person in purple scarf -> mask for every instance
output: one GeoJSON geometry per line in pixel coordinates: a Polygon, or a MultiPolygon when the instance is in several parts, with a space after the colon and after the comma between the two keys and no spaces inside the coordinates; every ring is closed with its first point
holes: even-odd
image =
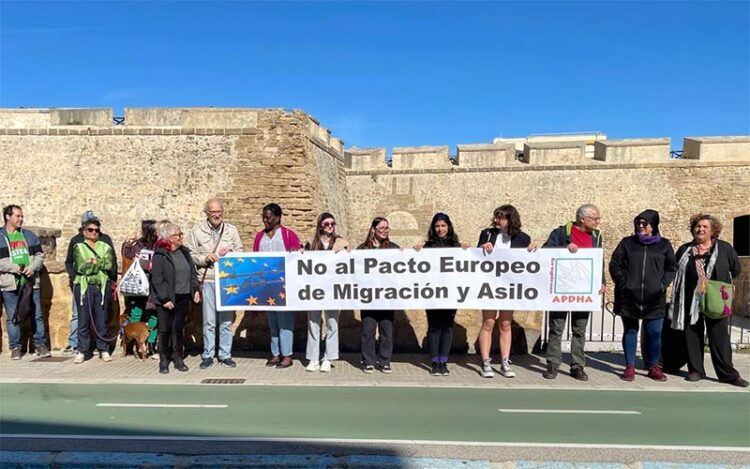
{"type": "Polygon", "coordinates": [[[634,218],[634,228],[635,234],[622,239],[613,253],[609,265],[610,274],[615,284],[614,314],[621,317],[624,329],[622,341],[626,367],[620,379],[632,382],[635,378],[635,358],[640,321],[645,329],[645,339],[642,353],[648,369],[648,377],[657,381],[665,381],[666,377],[659,366],[662,324],[666,313],[665,293],[668,286],[674,279],[677,267],[673,247],[670,241],[659,234],[659,213],[654,210],[645,210],[634,218]]]}

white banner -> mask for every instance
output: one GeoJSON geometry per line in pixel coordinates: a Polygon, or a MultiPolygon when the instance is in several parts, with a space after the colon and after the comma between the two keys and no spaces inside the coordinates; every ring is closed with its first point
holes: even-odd
{"type": "Polygon", "coordinates": [[[363,309],[399,310],[406,309],[474,309],[590,311],[599,309],[601,302],[599,293],[602,277],[602,249],[582,249],[573,255],[565,249],[540,249],[532,253],[519,249],[497,249],[487,256],[481,249],[450,249],[437,248],[420,250],[363,250],[348,252],[313,251],[289,253],[230,253],[217,262],[215,286],[218,310],[340,310],[363,309]]]}

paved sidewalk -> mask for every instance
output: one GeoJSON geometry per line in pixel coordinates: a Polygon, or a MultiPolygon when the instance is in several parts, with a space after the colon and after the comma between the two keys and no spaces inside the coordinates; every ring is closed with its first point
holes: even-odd
{"type": "MultiPolygon", "coordinates": [[[[459,355],[452,357],[449,366],[452,375],[445,377],[429,376],[429,365],[424,354],[400,354],[394,356],[392,375],[377,371],[372,374],[364,374],[359,366],[359,354],[344,354],[330,373],[306,372],[304,368],[306,361],[295,360],[294,365],[286,370],[265,367],[266,356],[259,353],[234,355],[238,367],[231,369],[216,364],[208,370],[199,369],[200,356],[189,356],[185,361],[190,368],[188,372],[177,372],[172,366],[168,375],[158,374],[158,360],[137,360],[133,356],[121,357],[118,350],[111,363],[104,363],[97,357],[79,365],[73,364],[73,359],[56,353],[52,358],[43,359],[27,354],[19,361],[11,361],[8,354],[0,355],[0,382],[15,383],[113,383],[154,384],[199,384],[206,379],[244,379],[243,385],[385,386],[433,387],[520,388],[553,389],[589,389],[689,391],[729,391],[748,392],[750,388],[741,389],[719,382],[714,378],[710,357],[706,355],[706,368],[709,378],[696,383],[685,382],[686,371],[679,376],[668,376],[668,381],[663,383],[651,381],[640,369],[634,382],[624,382],[618,378],[623,368],[623,355],[614,353],[587,353],[587,372],[591,379],[587,382],[576,381],[568,375],[568,368],[563,366],[557,380],[546,380],[541,376],[545,366],[543,357],[532,355],[512,357],[517,377],[510,379],[500,376],[495,365],[495,378],[489,379],[480,377],[478,359],[475,355],[459,355]]],[[[745,378],[750,377],[750,354],[734,353],[734,364],[745,378]]],[[[564,363],[570,358],[566,354],[564,363]]]]}

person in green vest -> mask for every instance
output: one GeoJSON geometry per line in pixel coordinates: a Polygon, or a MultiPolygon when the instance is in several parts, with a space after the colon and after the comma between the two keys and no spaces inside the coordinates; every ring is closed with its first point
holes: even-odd
{"type": "Polygon", "coordinates": [[[34,329],[33,342],[37,356],[50,357],[50,352],[45,342],[45,327],[42,315],[39,273],[43,266],[45,256],[40,242],[34,233],[22,228],[24,217],[21,207],[17,205],[8,205],[3,209],[4,225],[0,230],[0,289],[6,309],[6,320],[8,337],[12,360],[20,360],[22,356],[20,324],[14,321],[21,291],[26,284],[30,283],[33,289],[32,296],[34,315],[33,325],[34,329]]]}
{"type": "Polygon", "coordinates": [[[112,359],[106,339],[108,314],[112,297],[112,287],[110,278],[108,274],[114,263],[114,251],[108,244],[100,240],[101,222],[98,218],[93,218],[86,221],[81,228],[85,240],[77,244],[74,249],[74,265],[76,274],[74,280],[74,296],[80,312],[78,320],[78,351],[73,362],[79,364],[92,357],[90,350],[90,336],[89,331],[92,321],[96,338],[96,348],[99,352],[102,360],[109,363],[112,359]]]}

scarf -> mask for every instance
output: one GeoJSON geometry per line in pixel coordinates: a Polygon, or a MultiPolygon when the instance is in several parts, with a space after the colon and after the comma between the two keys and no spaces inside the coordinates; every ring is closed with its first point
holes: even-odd
{"type": "MultiPolygon", "coordinates": [[[[697,246],[692,246],[683,253],[679,260],[675,279],[672,292],[669,314],[672,329],[679,330],[684,330],[685,324],[685,274],[686,268],[692,257],[695,258],[697,254],[697,246]]],[[[690,319],[689,324],[692,325],[697,322],[699,313],[698,306],[705,292],[705,281],[710,278],[718,255],[718,244],[714,240],[714,245],[707,264],[704,269],[704,260],[695,259],[699,279],[696,287],[692,294],[689,309],[690,319]]]]}
{"type": "Polygon", "coordinates": [[[655,244],[661,241],[661,237],[658,233],[654,235],[650,236],[639,234],[641,233],[636,233],[637,236],[640,242],[645,245],[650,245],[655,244]]]}

